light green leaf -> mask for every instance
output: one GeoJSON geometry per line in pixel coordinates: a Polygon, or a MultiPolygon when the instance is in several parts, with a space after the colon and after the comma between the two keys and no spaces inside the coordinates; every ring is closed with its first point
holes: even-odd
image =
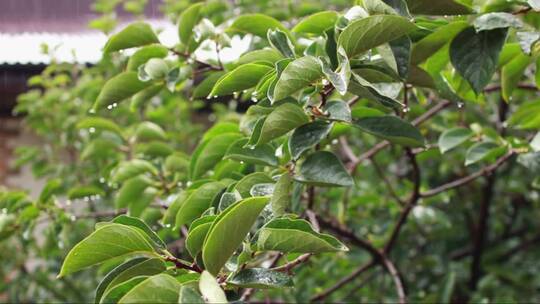
{"type": "Polygon", "coordinates": [[[113,304],[117,304],[122,297],[133,288],[143,281],[149,277],[147,276],[139,276],[132,278],[123,283],[119,284],[106,292],[103,296],[100,303],[113,304]]]}
{"type": "Polygon", "coordinates": [[[118,33],[111,36],[104,47],[104,52],[107,53],[129,48],[142,46],[155,43],[160,43],[158,38],[152,29],[148,24],[141,22],[136,22],[129,25],[118,33]]]}
{"type": "Polygon", "coordinates": [[[119,285],[135,277],[144,276],[150,276],[159,274],[166,271],[166,265],[164,261],[160,258],[152,258],[150,259],[144,259],[144,260],[134,264],[120,272],[116,275],[107,287],[104,293],[107,293],[114,288],[119,285]]]}
{"type": "Polygon", "coordinates": [[[143,175],[138,175],[128,179],[124,182],[119,190],[115,200],[115,204],[116,208],[125,208],[132,202],[139,198],[143,193],[147,187],[151,185],[152,181],[147,177],[143,175]]]}
{"type": "Polygon", "coordinates": [[[467,150],[465,158],[466,158],[465,163],[466,166],[470,165],[485,159],[489,158],[495,154],[498,154],[499,145],[493,142],[480,142],[473,145],[467,150]]]}
{"type": "Polygon", "coordinates": [[[144,72],[151,78],[149,79],[158,80],[164,79],[167,76],[169,69],[168,65],[166,61],[160,58],[151,58],[143,65],[145,66],[141,66],[144,70],[144,72]]]}
{"type": "Polygon", "coordinates": [[[154,175],[158,174],[156,167],[149,162],[145,160],[137,159],[132,159],[134,160],[125,161],[119,164],[116,168],[112,173],[111,181],[116,183],[120,183],[125,181],[131,178],[144,173],[150,173],[154,175]]]}
{"type": "Polygon", "coordinates": [[[414,44],[413,47],[411,57],[411,64],[415,65],[419,64],[423,62],[428,58],[439,50],[448,43],[459,33],[468,26],[468,23],[464,21],[455,21],[437,28],[436,31],[426,36],[414,44]]]}
{"type": "Polygon", "coordinates": [[[246,53],[240,56],[235,65],[241,65],[249,63],[255,63],[253,62],[263,63],[261,62],[267,63],[272,66],[278,61],[283,59],[283,56],[279,52],[274,49],[270,48],[263,48],[265,49],[256,50],[246,53]]]}
{"type": "Polygon", "coordinates": [[[183,285],[180,289],[178,303],[183,304],[204,304],[204,301],[201,296],[194,288],[189,286],[183,285]]]}
{"type": "Polygon", "coordinates": [[[178,302],[179,292],[181,285],[175,278],[167,274],[160,274],[149,277],[134,287],[121,298],[118,303],[173,303],[178,302]]]}
{"type": "Polygon", "coordinates": [[[350,92],[360,97],[363,97],[377,102],[381,104],[386,107],[397,109],[397,108],[401,108],[403,104],[394,98],[388,95],[380,89],[386,85],[389,86],[393,86],[393,83],[389,84],[384,83],[380,83],[376,86],[355,73],[353,73],[353,81],[350,82],[349,89],[350,92]]]}
{"type": "Polygon", "coordinates": [[[351,110],[347,102],[342,101],[338,100],[330,100],[325,104],[324,109],[326,116],[321,117],[333,121],[338,121],[350,123],[352,121],[351,114],[351,110]]]}
{"type": "Polygon", "coordinates": [[[145,121],[140,123],[137,127],[135,133],[136,139],[139,141],[164,140],[168,139],[164,130],[158,125],[154,123],[149,121],[145,121]]]}
{"type": "Polygon", "coordinates": [[[256,147],[250,148],[245,147],[250,139],[244,138],[236,141],[229,147],[223,159],[231,159],[236,161],[267,166],[278,166],[278,160],[275,154],[275,149],[269,144],[260,145],[256,147]]]}
{"type": "Polygon", "coordinates": [[[127,71],[132,71],[136,72],[141,65],[146,63],[149,59],[154,58],[165,58],[168,54],[169,50],[164,46],[159,44],[154,44],[156,45],[151,45],[145,46],[141,48],[131,55],[128,61],[127,67],[127,71]]]}
{"type": "Polygon", "coordinates": [[[356,56],[371,49],[380,45],[391,41],[409,33],[415,29],[415,25],[405,18],[394,15],[376,15],[356,20],[350,23],[343,31],[340,35],[338,41],[338,45],[342,46],[349,58],[356,56]]]}
{"type": "Polygon", "coordinates": [[[291,277],[285,273],[271,270],[264,268],[250,268],[241,270],[228,280],[227,283],[246,288],[268,289],[273,288],[279,288],[292,287],[294,284],[291,277]]]}
{"type": "Polygon", "coordinates": [[[100,117],[84,117],[77,125],[77,129],[88,129],[93,128],[96,130],[104,130],[112,132],[121,136],[122,138],[122,129],[114,122],[112,120],[100,117]]]}
{"type": "Polygon", "coordinates": [[[457,15],[470,14],[474,11],[469,7],[465,5],[454,0],[437,0],[436,2],[428,0],[406,0],[408,7],[410,12],[414,14],[439,15],[457,15]]]}
{"type": "Polygon", "coordinates": [[[222,71],[217,71],[211,73],[194,88],[191,99],[195,99],[206,98],[209,96],[211,96],[211,92],[213,88],[216,83],[222,76],[226,74],[226,72],[222,71]]]}
{"type": "Polygon", "coordinates": [[[520,106],[514,114],[510,118],[509,123],[512,125],[517,126],[522,129],[540,129],[540,101],[534,101],[532,102],[526,103],[520,106]]]}
{"type": "Polygon", "coordinates": [[[268,223],[259,230],[257,244],[258,250],[264,250],[279,251],[287,253],[318,253],[344,251],[349,251],[346,246],[332,236],[315,232],[309,222],[299,219],[295,220],[286,218],[275,219],[268,223]]]}
{"type": "Polygon", "coordinates": [[[154,255],[154,248],[142,234],[136,228],[120,224],[111,223],[99,228],[72,248],[65,259],[60,272],[59,277],[73,273],[90,266],[102,263],[113,258],[124,256],[130,254],[139,254],[154,255]]]}
{"type": "Polygon", "coordinates": [[[513,15],[509,13],[499,12],[490,13],[484,14],[479,17],[475,20],[473,24],[477,32],[501,28],[506,28],[510,27],[519,28],[523,26],[523,24],[520,19],[513,15]]]}
{"type": "Polygon", "coordinates": [[[210,230],[204,243],[202,254],[205,267],[211,274],[217,275],[225,263],[240,245],[252,227],[261,211],[262,211],[270,199],[266,197],[254,197],[248,198],[236,203],[229,207],[218,216],[210,230]]]}
{"type": "Polygon", "coordinates": [[[298,105],[293,103],[284,103],[272,111],[266,118],[263,123],[256,146],[262,145],[285,134],[294,129],[309,122],[309,119],[302,108],[298,105]]]}
{"type": "Polygon", "coordinates": [[[217,282],[215,277],[207,271],[203,271],[200,278],[199,283],[199,289],[206,303],[228,303],[225,293],[217,282]]]}
{"type": "Polygon", "coordinates": [[[205,132],[203,136],[202,141],[206,141],[211,139],[219,135],[221,135],[229,133],[240,133],[239,127],[237,123],[233,122],[218,122],[205,132]]]}
{"type": "Polygon", "coordinates": [[[213,202],[217,199],[218,196],[227,185],[220,182],[208,182],[193,191],[189,196],[182,204],[176,216],[175,229],[179,229],[182,225],[189,224],[194,220],[202,215],[207,209],[211,207],[213,202]]]}
{"type": "Polygon", "coordinates": [[[442,133],[438,140],[438,145],[441,152],[443,154],[448,151],[467,141],[467,140],[473,136],[473,132],[469,129],[460,127],[456,128],[450,129],[442,133]]]}
{"type": "Polygon", "coordinates": [[[201,251],[206,237],[216,217],[217,216],[204,216],[194,221],[190,226],[188,235],[185,241],[186,248],[191,256],[195,258],[201,251]]]}
{"type": "Polygon", "coordinates": [[[366,117],[354,120],[353,125],[364,131],[376,136],[397,144],[414,147],[420,147],[424,146],[424,139],[419,130],[409,123],[395,116],[380,116],[376,117],[366,117]]]}
{"type": "Polygon", "coordinates": [[[278,29],[288,33],[288,30],[277,20],[269,16],[261,14],[246,14],[237,18],[229,28],[231,30],[240,32],[245,33],[249,33],[260,37],[265,39],[269,29],[278,29]]]}
{"type": "Polygon", "coordinates": [[[81,186],[70,189],[68,193],[68,198],[72,200],[75,199],[79,199],[96,195],[99,196],[105,196],[105,194],[104,190],[98,187],[94,186],[81,186]]]}
{"type": "Polygon", "coordinates": [[[267,38],[271,46],[278,50],[283,56],[291,58],[295,58],[294,47],[292,43],[289,39],[286,33],[278,29],[274,30],[270,29],[267,34],[267,38]]]}
{"type": "Polygon", "coordinates": [[[310,56],[306,56],[296,59],[287,65],[281,74],[275,85],[273,93],[273,97],[276,102],[290,96],[299,91],[305,88],[322,77],[323,73],[317,58],[310,56]]]}
{"type": "Polygon", "coordinates": [[[108,80],[103,87],[93,106],[93,110],[97,110],[111,105],[115,103],[118,103],[125,99],[130,97],[151,85],[151,82],[143,82],[139,80],[136,72],[123,72],[108,80]]]}
{"type": "Polygon", "coordinates": [[[315,121],[296,128],[289,139],[288,144],[289,149],[292,159],[297,160],[302,154],[304,152],[312,148],[317,144],[329,134],[332,128],[333,124],[323,121],[315,121]]]}
{"type": "Polygon", "coordinates": [[[193,191],[187,190],[186,190],[179,192],[175,199],[172,203],[167,209],[163,217],[163,224],[167,227],[175,226],[176,216],[182,205],[192,192],[193,191]]]}
{"type": "Polygon", "coordinates": [[[218,135],[202,142],[196,149],[193,154],[190,164],[190,174],[192,179],[196,179],[200,177],[215,166],[222,159],[230,145],[243,136],[238,133],[223,133],[225,134],[218,135]]]}
{"type": "Polygon", "coordinates": [[[121,224],[134,227],[140,229],[145,235],[149,237],[156,246],[161,249],[166,249],[167,247],[163,240],[148,226],[145,222],[138,218],[125,215],[119,215],[111,221],[114,223],[121,224]]]}
{"type": "Polygon", "coordinates": [[[507,102],[511,100],[513,91],[517,88],[519,82],[524,75],[526,69],[533,61],[533,57],[527,55],[520,53],[508,63],[504,65],[501,71],[501,79],[502,95],[503,99],[507,102]]]}
{"type": "Polygon", "coordinates": [[[309,16],[300,21],[292,30],[292,32],[313,34],[317,35],[321,35],[327,30],[333,27],[339,15],[336,11],[324,11],[323,12],[319,12],[309,16]]]}
{"type": "Polygon", "coordinates": [[[240,66],[222,76],[215,84],[209,96],[219,96],[228,95],[254,87],[264,75],[270,71],[272,67],[266,65],[254,63],[249,63],[240,66]]]}
{"type": "Polygon", "coordinates": [[[134,95],[131,99],[130,107],[131,111],[135,111],[140,108],[148,101],[153,97],[160,93],[163,88],[164,88],[164,84],[162,83],[156,83],[140,91],[134,95]]]}
{"type": "Polygon", "coordinates": [[[204,5],[204,2],[200,2],[191,5],[180,14],[179,19],[178,28],[178,32],[180,40],[183,44],[188,45],[193,34],[193,30],[195,26],[199,21],[201,17],[200,12],[204,5]]]}
{"type": "Polygon", "coordinates": [[[340,186],[346,187],[354,185],[354,181],[341,162],[332,152],[324,151],[317,151],[317,152],[310,154],[301,165],[298,175],[294,178],[300,182],[312,185],[319,186],[339,187],[340,186]]]}
{"type": "Polygon", "coordinates": [[[272,183],[273,181],[266,173],[262,172],[254,172],[244,177],[235,185],[235,189],[239,192],[242,198],[250,197],[250,191],[253,186],[257,184],[268,183],[272,183]]]}
{"type": "Polygon", "coordinates": [[[275,184],[272,196],[270,203],[272,211],[275,216],[280,216],[284,214],[291,201],[290,193],[292,188],[293,182],[292,176],[288,173],[283,173],[279,178],[276,184],[275,184]]]}
{"type": "Polygon", "coordinates": [[[131,267],[143,262],[149,259],[142,257],[138,257],[140,258],[135,258],[123,263],[116,267],[105,276],[101,281],[98,286],[96,290],[95,297],[95,304],[99,303],[102,297],[106,290],[110,286],[112,281],[119,275],[123,272],[131,267]]]}
{"type": "Polygon", "coordinates": [[[506,39],[507,29],[498,29],[482,31],[477,33],[473,27],[469,27],[464,30],[453,39],[450,46],[450,58],[453,65],[462,77],[470,84],[472,88],[477,94],[481,93],[483,89],[490,81],[497,67],[500,52],[506,39]]]}

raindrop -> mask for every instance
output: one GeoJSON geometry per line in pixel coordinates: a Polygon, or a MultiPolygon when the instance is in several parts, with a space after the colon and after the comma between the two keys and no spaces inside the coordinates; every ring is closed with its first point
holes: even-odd
{"type": "Polygon", "coordinates": [[[106,178],[100,177],[99,180],[100,183],[105,183],[106,180],[104,179],[106,178]]]}
{"type": "Polygon", "coordinates": [[[257,103],[258,101],[259,100],[255,97],[252,97],[251,100],[252,102],[257,103]]]}
{"type": "Polygon", "coordinates": [[[458,102],[457,105],[457,107],[461,109],[462,108],[464,107],[464,103],[462,102],[458,102]]]}
{"type": "Polygon", "coordinates": [[[89,130],[90,133],[95,133],[96,131],[97,130],[93,127],[89,128],[89,130]]]}
{"type": "Polygon", "coordinates": [[[337,139],[333,139],[332,142],[333,146],[334,145],[338,144],[338,140],[337,139]]]}
{"type": "Polygon", "coordinates": [[[167,228],[171,228],[172,227],[171,224],[167,224],[163,227],[167,228]]]}
{"type": "Polygon", "coordinates": [[[240,164],[244,164],[244,161],[240,161],[240,164]]]}
{"type": "Polygon", "coordinates": [[[329,82],[326,78],[322,80],[322,84],[325,86],[326,86],[330,83],[329,82]]]}
{"type": "Polygon", "coordinates": [[[90,109],[89,112],[91,114],[95,114],[96,113],[95,109],[90,109]]]}
{"type": "Polygon", "coordinates": [[[217,96],[219,95],[214,95],[213,97],[214,99],[219,97],[217,96]]]}
{"type": "Polygon", "coordinates": [[[75,215],[71,215],[70,218],[71,221],[73,222],[77,220],[77,219],[75,215]]]}
{"type": "Polygon", "coordinates": [[[111,110],[113,108],[112,105],[108,105],[107,108],[109,110],[111,110]]]}
{"type": "Polygon", "coordinates": [[[402,110],[403,113],[407,113],[410,112],[410,108],[408,107],[404,107],[402,110]]]}

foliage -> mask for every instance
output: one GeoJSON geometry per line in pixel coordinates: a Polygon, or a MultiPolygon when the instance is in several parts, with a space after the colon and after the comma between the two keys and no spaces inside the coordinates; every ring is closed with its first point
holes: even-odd
{"type": "MultiPolygon", "coordinates": [[[[221,1],[196,2],[166,1],[163,9],[178,23],[178,45],[162,45],[155,30],[142,20],[111,34],[101,61],[90,67],[54,62],[28,83],[35,88],[20,96],[16,112],[25,115],[26,124],[43,138],[43,147],[19,147],[17,166],[29,165],[36,176],[48,180],[37,199],[17,190],[0,193],[0,232],[4,280],[2,287],[11,301],[114,302],[204,303],[247,301],[265,296],[274,301],[373,301],[390,302],[539,301],[538,253],[537,212],[540,183],[540,102],[536,97],[540,75],[537,43],[540,24],[537,1],[483,1],[363,0],[352,4],[339,1],[321,2],[242,1],[238,8],[221,1]],[[249,49],[232,61],[222,60],[222,51],[234,46],[238,36],[249,40],[249,49]],[[200,56],[203,49],[212,51],[213,56],[200,56]]],[[[95,9],[104,15],[91,24],[107,33],[114,27],[114,10],[118,4],[138,15],[144,10],[145,1],[96,1],[95,9]]]]}

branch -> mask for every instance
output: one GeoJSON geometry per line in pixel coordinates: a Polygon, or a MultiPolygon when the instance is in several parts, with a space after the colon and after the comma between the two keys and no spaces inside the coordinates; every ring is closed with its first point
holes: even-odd
{"type": "Polygon", "coordinates": [[[295,267],[303,263],[308,261],[312,255],[311,253],[307,253],[300,256],[294,260],[287,263],[281,266],[271,268],[271,270],[285,272],[290,273],[291,270],[295,267]]]}
{"type": "Polygon", "coordinates": [[[513,156],[518,153],[512,150],[500,158],[496,162],[477,171],[469,175],[464,177],[442,185],[432,189],[424,192],[419,195],[422,197],[430,197],[449,190],[455,188],[459,187],[475,180],[476,178],[490,174],[496,170],[513,156]]]}
{"type": "Polygon", "coordinates": [[[314,302],[321,301],[328,297],[332,293],[341,288],[372,267],[377,264],[375,260],[372,259],[367,263],[361,266],[356,270],[347,276],[343,278],[334,285],[310,299],[310,302],[314,302]]]}

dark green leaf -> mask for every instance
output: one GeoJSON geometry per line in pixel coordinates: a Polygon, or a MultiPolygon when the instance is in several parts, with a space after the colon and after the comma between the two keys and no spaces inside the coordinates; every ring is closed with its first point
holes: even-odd
{"type": "Polygon", "coordinates": [[[318,186],[324,186],[337,187],[341,186],[346,187],[354,185],[354,181],[341,162],[333,153],[326,151],[317,151],[317,152],[310,154],[301,165],[298,176],[294,178],[303,183],[318,186]]]}
{"type": "Polygon", "coordinates": [[[167,274],[160,274],[149,277],[134,287],[121,298],[117,303],[173,303],[178,302],[179,292],[181,285],[175,278],[167,274]]]}
{"type": "Polygon", "coordinates": [[[364,131],[376,136],[397,144],[414,147],[420,147],[424,146],[424,139],[419,130],[409,123],[395,116],[381,116],[377,117],[366,117],[354,120],[354,125],[364,131]]]}
{"type": "Polygon", "coordinates": [[[300,21],[292,30],[293,32],[313,34],[317,35],[321,35],[327,30],[333,27],[338,17],[338,13],[334,11],[322,11],[309,16],[300,21]]]}
{"type": "Polygon", "coordinates": [[[107,42],[104,48],[104,52],[107,53],[129,48],[142,46],[155,43],[159,43],[159,40],[152,29],[148,24],[141,22],[137,22],[129,25],[125,28],[116,34],[112,35],[107,42]]]}
{"type": "Polygon", "coordinates": [[[252,148],[245,148],[249,140],[250,139],[244,138],[236,141],[229,147],[224,157],[226,159],[230,159],[242,162],[253,164],[263,165],[268,166],[278,166],[278,160],[275,154],[275,149],[269,144],[260,145],[252,148]]]}
{"type": "Polygon", "coordinates": [[[265,74],[269,72],[272,68],[266,65],[254,63],[248,63],[250,64],[245,64],[238,67],[224,75],[216,82],[209,96],[219,96],[228,95],[254,87],[265,74]]]}
{"type": "Polygon", "coordinates": [[[149,59],[154,58],[165,58],[168,54],[168,50],[165,46],[158,44],[154,44],[156,45],[151,45],[145,46],[136,51],[129,59],[126,70],[130,71],[134,71],[134,72],[138,70],[139,66],[146,63],[149,59]]]}
{"type": "Polygon", "coordinates": [[[139,80],[136,72],[123,72],[108,80],[103,87],[93,107],[94,111],[105,107],[109,107],[113,104],[118,103],[125,99],[130,97],[151,85],[151,82],[143,82],[139,80]]]}
{"type": "Polygon", "coordinates": [[[321,121],[315,121],[310,123],[306,124],[295,129],[288,142],[290,154],[293,159],[296,160],[300,157],[302,153],[318,144],[319,142],[327,136],[332,128],[332,123],[321,121]]]}
{"type": "Polygon", "coordinates": [[[463,128],[457,127],[459,128],[454,128],[443,132],[439,138],[438,143],[441,153],[444,153],[452,149],[465,142],[473,136],[473,132],[467,128],[463,128]]]}
{"type": "Polygon", "coordinates": [[[281,74],[275,85],[275,88],[273,92],[273,97],[276,102],[290,96],[299,91],[305,88],[322,77],[323,73],[318,60],[314,57],[310,56],[306,56],[296,59],[287,65],[281,74]]]}
{"type": "Polygon", "coordinates": [[[286,33],[278,29],[274,30],[270,29],[267,34],[267,38],[270,44],[282,54],[283,56],[291,58],[295,58],[294,47],[292,43],[289,39],[286,33]]]}
{"type": "Polygon", "coordinates": [[[235,274],[232,278],[227,281],[228,283],[245,288],[251,288],[264,289],[275,288],[292,287],[294,284],[290,276],[282,272],[273,271],[265,268],[251,268],[247,269],[244,269],[235,274]]]}

